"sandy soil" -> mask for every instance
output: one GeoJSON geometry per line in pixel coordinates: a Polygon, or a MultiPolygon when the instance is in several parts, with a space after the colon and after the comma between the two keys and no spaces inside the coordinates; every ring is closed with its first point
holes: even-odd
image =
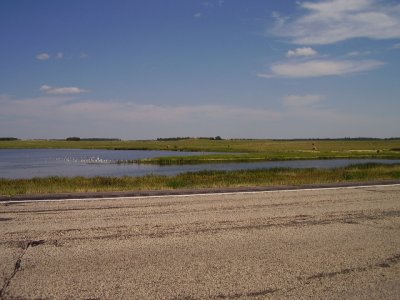
{"type": "Polygon", "coordinates": [[[387,186],[306,191],[284,191],[202,196],[171,196],[114,200],[16,203],[0,203],[0,299],[250,299],[345,299],[398,299],[400,294],[400,186],[387,186]]]}

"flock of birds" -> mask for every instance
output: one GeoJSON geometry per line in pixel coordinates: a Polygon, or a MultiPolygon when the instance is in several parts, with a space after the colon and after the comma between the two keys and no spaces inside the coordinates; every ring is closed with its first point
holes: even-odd
{"type": "Polygon", "coordinates": [[[91,156],[93,157],[85,158],[67,157],[61,158],[56,160],[60,160],[73,163],[77,163],[96,164],[107,164],[115,162],[112,160],[105,159],[101,158],[98,156],[91,156]]]}

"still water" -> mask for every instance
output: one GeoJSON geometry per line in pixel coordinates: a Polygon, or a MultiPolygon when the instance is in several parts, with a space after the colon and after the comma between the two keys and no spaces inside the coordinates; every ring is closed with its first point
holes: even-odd
{"type": "Polygon", "coordinates": [[[118,160],[130,160],[154,157],[166,156],[191,155],[200,153],[186,152],[158,151],[130,150],[92,150],[70,149],[0,149],[0,178],[27,178],[53,176],[65,176],[69,177],[78,176],[90,177],[101,176],[114,176],[118,177],[127,176],[142,176],[148,174],[175,175],[184,172],[191,172],[205,170],[228,170],[251,169],[282,167],[299,168],[330,168],[347,166],[351,164],[372,162],[387,163],[399,163],[400,160],[356,159],[314,160],[282,161],[269,162],[213,164],[165,166],[136,164],[115,164],[114,162],[118,160]]]}

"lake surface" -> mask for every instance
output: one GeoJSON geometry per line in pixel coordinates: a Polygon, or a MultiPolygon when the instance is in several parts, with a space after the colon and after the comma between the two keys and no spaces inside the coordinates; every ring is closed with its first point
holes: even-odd
{"type": "Polygon", "coordinates": [[[114,162],[118,160],[130,160],[154,157],[167,156],[172,156],[199,155],[199,152],[154,151],[136,150],[92,150],[70,149],[0,149],[0,178],[27,178],[53,176],[64,176],[68,177],[79,176],[89,177],[102,176],[114,176],[118,177],[127,176],[141,176],[149,174],[174,175],[184,172],[192,172],[204,170],[229,170],[252,169],[281,167],[300,168],[327,168],[344,167],[352,164],[373,162],[386,163],[400,163],[400,160],[364,159],[307,160],[242,163],[205,164],[195,165],[178,165],[166,166],[135,164],[115,164],[114,162]]]}

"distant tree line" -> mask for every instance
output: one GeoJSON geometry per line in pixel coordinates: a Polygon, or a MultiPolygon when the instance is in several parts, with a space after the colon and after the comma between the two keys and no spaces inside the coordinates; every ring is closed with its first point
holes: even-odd
{"type": "Polygon", "coordinates": [[[9,141],[20,140],[18,138],[12,137],[0,137],[0,141],[9,141]]]}
{"type": "Polygon", "coordinates": [[[70,137],[66,138],[66,141],[80,141],[81,140],[80,137],[70,137]]]}
{"type": "Polygon", "coordinates": [[[115,138],[87,138],[73,137],[69,137],[65,139],[68,141],[121,141],[121,139],[115,138]]]}
{"type": "Polygon", "coordinates": [[[167,138],[158,138],[155,140],[160,141],[172,141],[187,140],[192,138],[190,137],[171,137],[167,138]]]}

